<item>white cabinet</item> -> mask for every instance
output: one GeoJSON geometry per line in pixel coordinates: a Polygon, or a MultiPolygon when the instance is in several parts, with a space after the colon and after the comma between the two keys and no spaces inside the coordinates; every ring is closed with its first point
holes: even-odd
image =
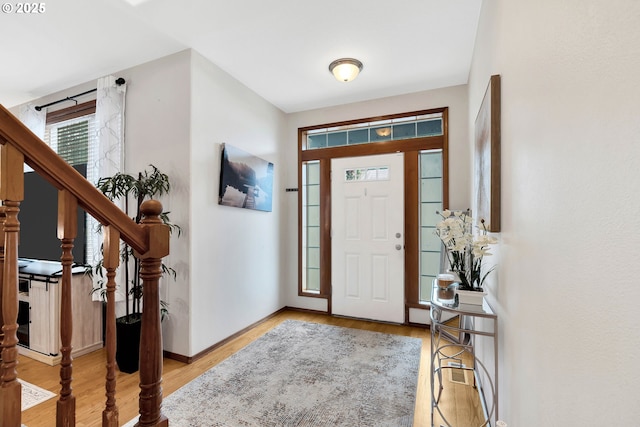
{"type": "Polygon", "coordinates": [[[55,332],[59,330],[59,325],[55,324],[59,317],[55,315],[58,297],[58,284],[45,281],[30,280],[28,297],[30,322],[29,327],[29,349],[49,355],[56,355],[59,351],[59,340],[56,341],[55,332]]]}
{"type": "MultiPolygon", "coordinates": [[[[20,275],[21,282],[28,281],[28,290],[20,292],[20,300],[29,302],[29,316],[28,343],[23,343],[19,348],[20,353],[52,365],[59,363],[61,359],[60,323],[61,277],[55,275],[47,276],[35,274],[27,274],[21,270],[20,275]]],[[[103,346],[102,335],[102,303],[91,299],[92,284],[90,278],[81,273],[72,275],[71,289],[72,301],[72,356],[76,357],[98,349],[103,346]]]]}

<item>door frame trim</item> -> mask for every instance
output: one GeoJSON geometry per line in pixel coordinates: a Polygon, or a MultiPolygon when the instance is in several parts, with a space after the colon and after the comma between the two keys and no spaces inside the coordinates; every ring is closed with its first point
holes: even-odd
{"type": "Polygon", "coordinates": [[[327,299],[327,313],[332,315],[331,298],[331,175],[330,161],[334,158],[363,156],[399,152],[405,153],[404,177],[405,197],[404,207],[405,211],[405,323],[409,323],[409,312],[410,308],[427,309],[429,307],[419,303],[419,237],[418,233],[419,215],[419,152],[426,150],[442,149],[443,163],[443,208],[449,208],[449,161],[448,138],[448,107],[410,112],[401,114],[332,123],[300,128],[298,130],[298,296],[327,299]],[[443,135],[338,147],[302,150],[307,132],[311,130],[417,115],[442,113],[443,135]],[[304,292],[302,288],[302,258],[303,254],[302,241],[302,211],[303,207],[302,192],[302,163],[319,159],[320,165],[320,205],[321,225],[320,248],[320,293],[304,292]]]}

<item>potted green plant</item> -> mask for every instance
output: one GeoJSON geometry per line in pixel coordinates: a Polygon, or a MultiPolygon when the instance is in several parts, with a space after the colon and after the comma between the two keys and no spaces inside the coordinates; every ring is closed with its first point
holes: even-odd
{"type": "MultiPolygon", "coordinates": [[[[117,348],[116,359],[120,371],[130,373],[137,372],[139,363],[139,349],[142,307],[143,288],[140,278],[140,262],[133,254],[133,249],[123,242],[120,252],[126,298],[125,303],[125,315],[116,319],[117,348]]],[[[124,173],[117,173],[113,176],[100,178],[96,186],[106,197],[113,201],[120,200],[124,201],[124,210],[129,216],[129,199],[135,200],[135,215],[133,219],[136,223],[140,223],[142,216],[140,209],[143,202],[169,193],[171,187],[168,175],[164,174],[155,165],[150,165],[151,171],[146,170],[139,173],[135,176],[124,173]]],[[[103,260],[99,260],[97,264],[92,267],[90,274],[95,274],[99,276],[98,285],[93,291],[101,294],[103,301],[106,293],[103,268],[103,260]]],[[[178,225],[171,223],[169,219],[170,212],[162,212],[161,217],[162,221],[169,226],[171,232],[175,231],[180,235],[181,229],[178,225]]],[[[164,275],[168,275],[175,280],[176,276],[175,270],[162,263],[161,267],[164,275]]],[[[161,314],[163,319],[168,313],[168,305],[161,300],[161,314]]]]}

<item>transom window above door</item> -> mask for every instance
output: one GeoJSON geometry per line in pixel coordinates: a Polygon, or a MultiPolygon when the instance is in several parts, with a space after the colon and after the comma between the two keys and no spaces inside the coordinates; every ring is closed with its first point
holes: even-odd
{"type": "Polygon", "coordinates": [[[306,139],[303,144],[302,150],[309,150],[390,141],[443,135],[443,118],[441,112],[410,116],[341,125],[309,130],[306,133],[306,139]]]}

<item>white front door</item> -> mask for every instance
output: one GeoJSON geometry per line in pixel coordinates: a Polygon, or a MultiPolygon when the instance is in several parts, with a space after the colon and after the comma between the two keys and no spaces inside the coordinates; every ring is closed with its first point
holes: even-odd
{"type": "Polygon", "coordinates": [[[404,322],[404,190],[403,153],[390,154],[332,160],[332,314],[400,323],[404,322]]]}

